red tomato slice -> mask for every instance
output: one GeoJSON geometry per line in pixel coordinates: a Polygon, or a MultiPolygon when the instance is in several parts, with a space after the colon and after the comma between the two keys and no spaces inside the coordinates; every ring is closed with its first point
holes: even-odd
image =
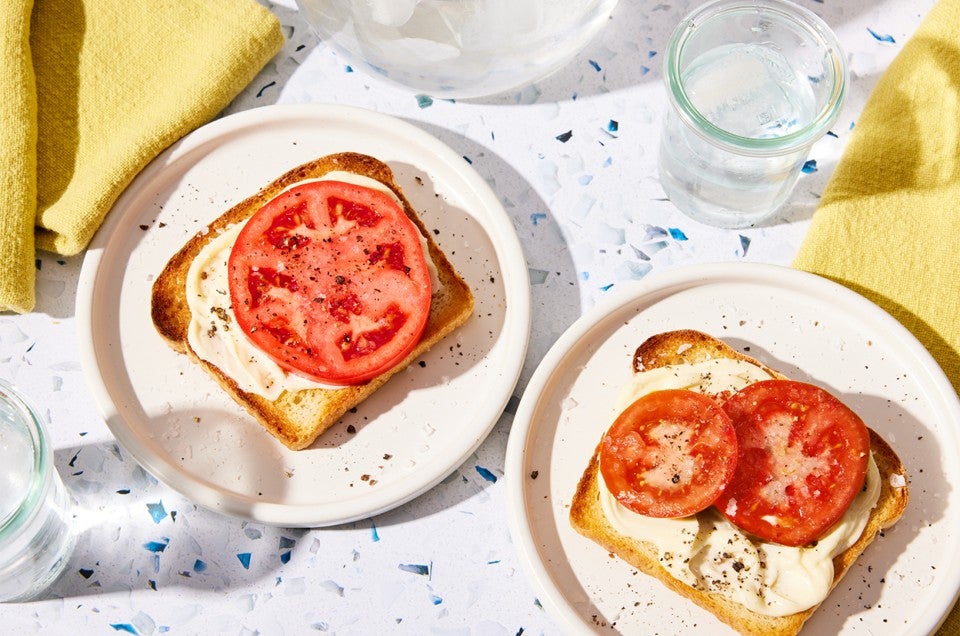
{"type": "Polygon", "coordinates": [[[378,190],[335,181],[316,181],[297,186],[271,200],[248,220],[232,249],[228,264],[231,299],[238,325],[256,345],[285,369],[323,383],[342,385],[363,383],[398,364],[417,345],[426,323],[432,294],[430,276],[417,228],[389,195],[378,190]]]}
{"type": "Polygon", "coordinates": [[[723,490],[732,477],[736,466],[737,446],[736,434],[728,417],[714,400],[702,394],[684,390],[662,390],[647,394],[630,405],[616,420],[602,440],[600,454],[600,469],[606,485],[619,502],[634,512],[651,517],[671,518],[691,515],[710,506],[723,490]]]}
{"type": "Polygon", "coordinates": [[[868,429],[858,416],[830,393],[813,385],[787,380],[769,380],[751,384],[732,396],[723,406],[736,428],[739,451],[737,470],[731,482],[714,504],[736,526],[764,540],[788,546],[805,546],[819,538],[838,521],[864,483],[870,446],[868,429]]]}

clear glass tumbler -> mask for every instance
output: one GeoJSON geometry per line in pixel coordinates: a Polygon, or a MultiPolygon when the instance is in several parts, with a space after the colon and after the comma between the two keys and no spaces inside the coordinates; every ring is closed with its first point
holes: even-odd
{"type": "Polygon", "coordinates": [[[666,49],[664,73],[668,98],[662,132],[659,169],[662,186],[672,202],[688,216],[710,225],[732,228],[750,227],[768,218],[785,202],[795,185],[813,144],[827,132],[840,114],[846,90],[847,74],[844,57],[834,32],[812,12],[785,0],[715,0],[693,11],[677,26],[666,49]]]}
{"type": "Polygon", "coordinates": [[[66,566],[76,541],[76,536],[71,526],[72,502],[53,464],[53,457],[43,425],[35,410],[7,383],[0,381],[0,601],[23,601],[33,599],[58,577],[66,566]]]}
{"type": "Polygon", "coordinates": [[[477,98],[516,89],[545,77],[565,65],[605,26],[618,0],[296,0],[304,17],[320,37],[354,65],[406,87],[440,98],[477,98]]]}

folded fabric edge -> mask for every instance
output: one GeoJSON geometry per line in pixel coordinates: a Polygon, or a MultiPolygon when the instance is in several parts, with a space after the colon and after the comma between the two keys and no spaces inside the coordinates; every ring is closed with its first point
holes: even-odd
{"type": "MultiPolygon", "coordinates": [[[[95,213],[77,215],[68,190],[57,204],[45,210],[35,231],[36,248],[66,256],[76,255],[86,248],[117,199],[139,173],[164,150],[190,132],[214,119],[256,76],[281,49],[285,41],[279,19],[265,8],[251,1],[249,11],[241,14],[250,17],[245,21],[235,15],[230,22],[239,27],[231,43],[223,49],[231,53],[221,56],[219,71],[221,79],[218,83],[200,86],[184,97],[184,105],[173,119],[177,123],[164,130],[162,126],[144,137],[141,144],[127,153],[128,162],[121,178],[114,181],[92,201],[86,200],[81,207],[95,209],[95,213]]],[[[212,14],[216,8],[209,8],[212,14]]]]}
{"type": "Polygon", "coordinates": [[[0,183],[0,246],[4,255],[0,260],[0,311],[30,312],[35,304],[35,258],[33,229],[36,206],[36,158],[37,112],[35,81],[31,61],[29,39],[30,19],[33,4],[31,0],[15,1],[0,8],[0,25],[4,30],[4,36],[0,45],[0,62],[5,70],[0,98],[0,161],[4,167],[0,183]]]}

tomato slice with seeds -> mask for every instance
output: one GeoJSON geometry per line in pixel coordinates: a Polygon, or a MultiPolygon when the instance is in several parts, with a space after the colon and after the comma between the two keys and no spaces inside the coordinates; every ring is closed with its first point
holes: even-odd
{"type": "Polygon", "coordinates": [[[687,390],[671,389],[648,393],[634,402],[619,415],[602,440],[600,452],[600,470],[607,487],[619,502],[634,512],[651,517],[670,518],[687,516],[709,507],[718,497],[732,477],[737,461],[737,439],[729,418],[715,400],[705,395],[687,390]]]}
{"type": "Polygon", "coordinates": [[[231,301],[239,328],[262,350],[285,369],[325,384],[346,385],[363,383],[395,366],[415,348],[426,324],[432,293],[430,276],[418,229],[394,199],[384,192],[354,184],[327,180],[304,183],[276,196],[248,220],[231,251],[228,264],[231,301]]]}
{"type": "Polygon", "coordinates": [[[830,393],[814,385],[789,380],[766,380],[749,385],[726,401],[723,408],[732,420],[737,436],[739,452],[737,470],[732,480],[715,504],[719,511],[740,528],[764,540],[788,546],[805,546],[818,539],[838,521],[864,483],[870,446],[868,428],[855,413],[830,393]]]}

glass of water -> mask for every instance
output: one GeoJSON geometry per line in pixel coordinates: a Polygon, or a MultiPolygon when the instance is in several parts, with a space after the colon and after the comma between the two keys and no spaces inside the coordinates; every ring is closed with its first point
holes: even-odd
{"type": "Polygon", "coordinates": [[[71,526],[72,502],[53,464],[53,457],[43,425],[35,410],[6,382],[0,381],[0,601],[24,601],[34,598],[58,577],[65,567],[75,544],[76,536],[71,526]]]}
{"type": "Polygon", "coordinates": [[[567,63],[605,26],[618,0],[296,0],[304,17],[319,36],[353,64],[393,82],[435,97],[461,99],[483,97],[519,88],[547,76],[567,63]]]}
{"type": "Polygon", "coordinates": [[[688,216],[710,225],[732,228],[750,227],[768,218],[785,202],[795,185],[812,145],[827,132],[840,114],[846,89],[847,73],[844,58],[835,34],[816,14],[785,0],[715,0],[695,10],[679,23],[669,42],[664,61],[668,100],[660,145],[660,174],[662,186],[672,202],[688,216]]]}

